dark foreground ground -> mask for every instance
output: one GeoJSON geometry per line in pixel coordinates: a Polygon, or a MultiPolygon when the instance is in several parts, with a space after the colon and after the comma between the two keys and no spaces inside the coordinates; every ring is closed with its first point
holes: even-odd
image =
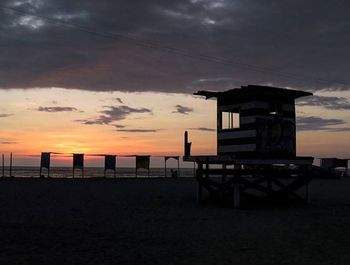
{"type": "Polygon", "coordinates": [[[350,264],[350,179],[332,180],[314,180],[311,186],[311,203],[307,205],[294,205],[281,206],[263,205],[247,210],[236,210],[211,206],[197,206],[195,202],[195,184],[193,179],[151,179],[91,180],[3,179],[0,182],[0,264],[140,264],[309,264],[350,264]]]}

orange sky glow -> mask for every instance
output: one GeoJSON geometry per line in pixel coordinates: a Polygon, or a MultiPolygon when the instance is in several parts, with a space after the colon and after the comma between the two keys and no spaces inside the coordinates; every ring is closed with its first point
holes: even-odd
{"type": "MultiPolygon", "coordinates": [[[[1,152],[6,154],[13,152],[19,164],[26,165],[38,165],[38,154],[46,151],[62,153],[69,155],[73,153],[130,155],[137,154],[147,154],[156,156],[167,155],[183,155],[183,132],[188,129],[190,135],[190,139],[193,143],[192,154],[216,154],[216,131],[204,131],[197,128],[216,129],[216,102],[184,94],[176,94],[154,93],[90,92],[57,88],[40,89],[0,91],[4,103],[0,111],[8,115],[0,119],[2,125],[0,130],[1,152]],[[110,124],[82,124],[82,120],[94,119],[109,106],[126,106],[134,108],[146,108],[150,111],[146,113],[131,113],[110,124]],[[75,108],[71,111],[53,112],[37,111],[41,107],[58,107],[56,106],[75,108]],[[192,110],[187,113],[176,112],[176,105],[186,106],[192,110]]],[[[297,136],[297,147],[298,155],[350,157],[349,132],[310,131],[298,131],[297,136]]],[[[297,116],[306,113],[310,116],[324,112],[324,116],[349,118],[347,113],[325,111],[318,107],[297,107],[297,116]]],[[[58,164],[70,165],[71,157],[55,157],[58,164]]],[[[100,159],[95,157],[88,157],[88,164],[97,165],[101,163],[100,159]]]]}

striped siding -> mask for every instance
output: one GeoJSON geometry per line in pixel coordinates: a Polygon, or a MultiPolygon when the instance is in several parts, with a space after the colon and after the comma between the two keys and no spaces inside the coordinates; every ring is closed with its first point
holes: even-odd
{"type": "Polygon", "coordinates": [[[240,123],[241,125],[246,124],[252,124],[256,122],[256,118],[258,117],[255,116],[243,116],[245,117],[240,117],[240,123]]]}
{"type": "MultiPolygon", "coordinates": [[[[240,123],[241,125],[254,124],[256,123],[257,119],[260,119],[273,120],[273,117],[270,115],[266,116],[262,115],[259,115],[255,116],[248,116],[240,117],[240,123]]],[[[295,118],[284,118],[283,116],[283,120],[287,120],[293,122],[295,122],[295,118]]]]}
{"type": "MultiPolygon", "coordinates": [[[[269,110],[270,108],[270,104],[267,102],[252,101],[252,102],[243,103],[237,104],[226,105],[218,106],[218,110],[221,111],[228,111],[238,109],[242,110],[253,109],[264,109],[269,110]]],[[[294,104],[282,104],[282,110],[285,111],[295,111],[295,107],[294,104]]]]}
{"type": "Polygon", "coordinates": [[[232,139],[243,138],[252,137],[256,137],[256,130],[238,130],[236,131],[222,131],[218,132],[218,140],[232,139]]]}
{"type": "MultiPolygon", "coordinates": [[[[241,110],[240,113],[241,117],[248,116],[267,116],[271,115],[269,109],[248,109],[244,110],[241,110]]],[[[283,111],[282,116],[285,118],[291,118],[295,117],[295,112],[291,111],[283,111]]]]}
{"type": "Polygon", "coordinates": [[[218,145],[221,146],[228,145],[245,144],[255,144],[257,142],[257,138],[255,137],[246,137],[248,138],[244,138],[228,139],[218,140],[218,145]]]}
{"type": "MultiPolygon", "coordinates": [[[[258,141],[256,128],[258,119],[269,120],[273,120],[274,118],[270,113],[270,102],[254,101],[250,102],[242,103],[221,106],[217,106],[218,114],[223,111],[233,111],[231,112],[239,111],[240,115],[240,128],[238,129],[221,130],[221,120],[218,121],[217,140],[218,154],[231,154],[244,157],[249,156],[255,157],[259,152],[257,145],[258,141]]],[[[282,119],[292,121],[290,122],[295,122],[295,106],[292,104],[282,104],[282,119]]]]}

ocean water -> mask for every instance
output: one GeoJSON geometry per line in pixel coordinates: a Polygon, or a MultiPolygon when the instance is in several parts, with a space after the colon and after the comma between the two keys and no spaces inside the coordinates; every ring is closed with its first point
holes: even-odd
{"type": "MultiPolygon", "coordinates": [[[[12,168],[12,177],[26,178],[39,177],[39,167],[17,167],[12,168]]],[[[50,177],[55,178],[73,178],[73,171],[71,167],[52,167],[50,171],[50,177]]],[[[138,170],[138,174],[137,177],[144,178],[150,177],[153,178],[165,177],[165,173],[164,168],[151,168],[148,177],[148,171],[143,169],[138,170]]],[[[104,178],[104,168],[100,167],[84,167],[84,178],[104,178]]],[[[136,177],[135,168],[123,167],[121,168],[117,168],[116,175],[117,178],[131,178],[136,177]]],[[[194,177],[194,168],[180,168],[180,175],[178,172],[178,177],[194,177]]],[[[106,178],[114,178],[114,172],[110,170],[106,172],[106,178]]],[[[81,170],[76,169],[75,174],[75,178],[82,178],[81,170]]],[[[9,177],[10,175],[9,167],[5,167],[4,177],[9,177]]],[[[171,177],[171,168],[167,168],[167,177],[171,177]]],[[[47,170],[43,168],[42,175],[47,176],[47,170]]],[[[0,169],[0,177],[2,176],[1,167],[0,169]]],[[[347,175],[350,176],[350,169],[347,175]]],[[[177,171],[177,168],[172,169],[177,171]]]]}
{"type": "MultiPolygon", "coordinates": [[[[12,167],[12,176],[21,178],[32,177],[39,177],[39,173],[40,171],[39,167],[12,167]]],[[[52,167],[50,170],[50,177],[55,178],[73,178],[73,169],[70,167],[52,167]]],[[[148,176],[148,171],[143,169],[138,169],[138,177],[161,177],[165,177],[165,173],[164,168],[151,168],[148,176]]],[[[84,178],[95,178],[104,177],[104,168],[96,167],[84,167],[84,178]]],[[[135,168],[117,168],[116,175],[117,179],[118,177],[125,178],[136,177],[135,168]]],[[[178,172],[178,176],[183,177],[193,177],[194,173],[193,168],[180,168],[180,175],[178,172]]],[[[109,170],[105,173],[107,178],[114,178],[114,172],[109,170]]],[[[81,170],[76,169],[75,172],[75,178],[82,178],[81,170]]],[[[9,177],[10,175],[9,167],[5,167],[4,177],[9,177]]],[[[47,170],[43,168],[42,175],[47,176],[47,170]]],[[[171,177],[170,167],[167,171],[167,177],[171,177]]],[[[3,174],[0,172],[0,176],[3,174]]]]}

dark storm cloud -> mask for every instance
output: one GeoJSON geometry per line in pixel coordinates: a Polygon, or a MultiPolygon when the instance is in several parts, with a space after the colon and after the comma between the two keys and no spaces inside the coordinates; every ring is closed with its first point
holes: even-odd
{"type": "Polygon", "coordinates": [[[156,91],[189,93],[199,88],[218,89],[225,89],[250,83],[267,84],[312,90],[327,89],[349,89],[350,78],[348,74],[350,63],[350,20],[348,14],[350,7],[350,1],[289,0],[285,1],[273,0],[260,1],[216,0],[138,1],[116,0],[87,1],[79,0],[2,0],[0,8],[5,6],[80,26],[55,25],[46,19],[8,10],[0,10],[0,88],[63,87],[99,91],[117,90],[128,91],[156,91]],[[233,65],[226,65],[207,62],[207,57],[202,56],[200,60],[191,58],[196,54],[202,54],[237,62],[233,65]],[[174,54],[174,50],[163,48],[171,46],[186,52],[186,56],[174,54]],[[160,43],[155,46],[148,41],[160,43]],[[129,38],[143,39],[134,41],[129,38]],[[126,38],[115,34],[123,34],[126,38]]]}
{"type": "Polygon", "coordinates": [[[203,127],[199,127],[197,128],[189,128],[190,130],[205,131],[210,132],[214,132],[217,130],[210,128],[203,127]]]}
{"type": "Polygon", "coordinates": [[[0,113],[0,118],[5,118],[13,115],[14,114],[3,113],[1,115],[0,113]]]}
{"type": "Polygon", "coordinates": [[[177,113],[187,115],[192,112],[193,112],[193,108],[188,107],[180,105],[177,105],[175,106],[176,110],[172,113],[177,113]]]}
{"type": "Polygon", "coordinates": [[[331,132],[340,131],[350,131],[350,127],[349,126],[341,127],[333,127],[341,125],[343,126],[347,124],[345,120],[339,119],[330,119],[312,116],[306,116],[304,117],[299,117],[297,120],[297,130],[304,131],[333,131],[331,132]]]}
{"type": "Polygon", "coordinates": [[[86,125],[104,125],[108,124],[112,122],[112,120],[107,117],[103,116],[101,116],[95,119],[80,119],[75,121],[86,125]]]}
{"type": "Polygon", "coordinates": [[[0,144],[5,145],[10,145],[17,144],[17,142],[15,141],[0,141],[0,144]]]}
{"type": "Polygon", "coordinates": [[[46,112],[74,112],[79,111],[76,108],[72,107],[43,107],[41,106],[37,108],[37,111],[46,112]]]}
{"type": "Polygon", "coordinates": [[[115,102],[116,101],[121,104],[123,104],[123,102],[121,98],[115,98],[115,102]]]}
{"type": "Polygon", "coordinates": [[[320,106],[328,109],[337,110],[350,110],[350,103],[348,99],[347,98],[339,97],[320,96],[314,95],[315,96],[306,97],[299,100],[298,99],[297,105],[302,106],[320,106]]]}
{"type": "MultiPolygon", "coordinates": [[[[88,125],[105,125],[110,124],[113,122],[122,120],[126,119],[129,115],[136,114],[143,114],[145,113],[152,114],[152,110],[145,108],[135,108],[123,105],[124,106],[107,106],[103,107],[106,108],[99,113],[103,114],[96,118],[87,119],[75,120],[78,122],[88,125]]],[[[117,128],[121,125],[113,125],[117,128]]]]}
{"type": "Polygon", "coordinates": [[[125,119],[128,116],[135,113],[152,113],[152,111],[150,109],[146,108],[135,108],[123,105],[124,106],[105,106],[106,110],[101,111],[103,114],[111,118],[112,120],[116,121],[125,119]]]}
{"type": "Polygon", "coordinates": [[[125,128],[125,126],[123,125],[113,125],[114,127],[118,129],[125,128]]]}

